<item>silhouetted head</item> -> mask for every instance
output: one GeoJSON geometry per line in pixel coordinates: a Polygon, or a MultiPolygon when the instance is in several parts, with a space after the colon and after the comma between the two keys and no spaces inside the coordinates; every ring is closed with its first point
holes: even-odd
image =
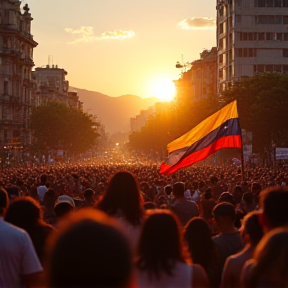
{"type": "Polygon", "coordinates": [[[92,200],[95,193],[93,189],[89,188],[87,188],[84,192],[84,198],[87,200],[92,200]]]}
{"type": "Polygon", "coordinates": [[[177,198],[184,197],[185,188],[185,184],[182,182],[175,182],[177,183],[173,184],[173,195],[177,198]]]}
{"type": "Polygon", "coordinates": [[[264,222],[263,224],[269,229],[275,228],[288,225],[288,187],[283,187],[277,186],[279,187],[274,187],[268,188],[262,191],[260,195],[260,205],[263,211],[264,222]]]}
{"type": "Polygon", "coordinates": [[[20,196],[22,197],[18,197],[12,202],[11,202],[7,210],[5,217],[5,221],[6,221],[27,231],[39,224],[42,220],[42,212],[40,204],[36,200],[29,196],[20,196]]]}
{"type": "Polygon", "coordinates": [[[216,259],[216,251],[214,242],[212,241],[211,232],[210,228],[207,223],[203,218],[199,217],[193,217],[186,225],[184,231],[184,237],[188,245],[191,256],[194,264],[199,264],[206,268],[211,264],[211,260],[216,259]]]}
{"type": "Polygon", "coordinates": [[[213,208],[213,216],[216,221],[216,222],[221,219],[225,220],[226,223],[227,221],[233,223],[235,220],[235,210],[234,206],[230,203],[226,202],[222,202],[218,204],[213,208]]]}
{"type": "Polygon", "coordinates": [[[249,241],[251,245],[251,246],[256,247],[260,240],[262,239],[263,235],[263,230],[261,225],[259,221],[260,212],[258,211],[252,211],[245,216],[242,222],[243,228],[243,233],[245,238],[246,234],[249,238],[249,241]]]}
{"type": "Polygon", "coordinates": [[[3,216],[5,213],[9,204],[9,199],[7,191],[2,187],[0,187],[0,216],[3,216]]]}
{"type": "Polygon", "coordinates": [[[143,214],[143,200],[142,195],[139,188],[139,185],[133,173],[126,171],[119,171],[114,174],[110,179],[106,190],[102,198],[96,206],[96,207],[105,212],[111,215],[121,212],[127,221],[134,225],[139,225],[143,214]]]}
{"type": "Polygon", "coordinates": [[[180,230],[180,223],[177,217],[169,210],[151,210],[147,219],[145,220],[140,238],[138,249],[139,258],[137,262],[137,265],[140,270],[144,270],[157,278],[161,271],[171,275],[174,266],[176,261],[184,261],[182,237],[180,230]]]}
{"type": "Polygon", "coordinates": [[[80,210],[74,214],[66,226],[60,228],[51,240],[48,251],[48,283],[49,287],[54,288],[70,287],[77,288],[117,288],[126,288],[131,280],[132,264],[131,252],[127,240],[116,225],[112,219],[102,212],[94,209],[85,208],[80,210]]]}
{"type": "Polygon", "coordinates": [[[282,229],[278,228],[280,229],[275,229],[265,235],[259,243],[256,248],[254,255],[255,264],[252,271],[250,279],[250,287],[260,287],[264,280],[266,284],[271,285],[268,287],[287,287],[288,283],[287,274],[288,276],[288,234],[287,230],[282,229]]]}

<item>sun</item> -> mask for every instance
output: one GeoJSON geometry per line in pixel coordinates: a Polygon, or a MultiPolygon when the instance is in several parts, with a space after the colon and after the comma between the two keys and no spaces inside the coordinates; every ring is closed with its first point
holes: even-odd
{"type": "Polygon", "coordinates": [[[175,86],[173,82],[170,80],[162,80],[156,83],[155,84],[153,91],[153,95],[158,98],[161,102],[168,102],[173,100],[175,96],[176,92],[175,86]]]}

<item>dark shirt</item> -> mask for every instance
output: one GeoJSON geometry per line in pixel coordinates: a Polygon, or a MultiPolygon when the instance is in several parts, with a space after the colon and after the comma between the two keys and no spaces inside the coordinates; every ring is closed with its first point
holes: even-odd
{"type": "Polygon", "coordinates": [[[229,256],[235,254],[241,250],[244,246],[239,231],[234,232],[236,233],[225,234],[221,234],[217,235],[212,238],[214,242],[216,245],[217,252],[220,266],[220,271],[222,272],[225,262],[228,257],[229,256]]]}
{"type": "Polygon", "coordinates": [[[189,201],[184,198],[180,198],[175,200],[171,207],[171,209],[179,218],[183,226],[192,218],[199,215],[199,212],[197,204],[193,201],[189,201]]]}

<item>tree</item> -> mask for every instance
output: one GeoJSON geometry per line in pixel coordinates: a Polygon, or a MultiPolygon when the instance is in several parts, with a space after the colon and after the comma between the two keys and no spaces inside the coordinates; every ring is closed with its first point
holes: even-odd
{"type": "MultiPolygon", "coordinates": [[[[156,105],[156,111],[154,116],[149,119],[144,127],[140,131],[132,133],[129,138],[129,143],[132,148],[146,150],[166,151],[167,144],[179,137],[190,130],[206,118],[211,115],[219,109],[218,97],[213,96],[196,101],[180,101],[173,103],[157,103],[160,105],[156,105]]],[[[188,97],[184,98],[188,100],[188,97]]]]}
{"type": "Polygon", "coordinates": [[[277,73],[263,73],[248,78],[243,78],[241,81],[235,82],[233,86],[223,92],[221,98],[226,103],[230,102],[236,99],[238,102],[238,108],[241,126],[247,130],[253,132],[253,151],[263,153],[264,148],[270,148],[273,141],[278,146],[288,146],[288,132],[288,76],[277,73]]]}
{"type": "Polygon", "coordinates": [[[72,109],[68,108],[65,104],[58,102],[48,102],[47,104],[34,108],[31,117],[31,127],[33,135],[35,139],[34,148],[45,155],[48,149],[58,150],[59,149],[64,150],[72,154],[76,153],[77,154],[85,152],[93,146],[98,135],[95,130],[95,124],[89,116],[80,110],[72,109]]]}

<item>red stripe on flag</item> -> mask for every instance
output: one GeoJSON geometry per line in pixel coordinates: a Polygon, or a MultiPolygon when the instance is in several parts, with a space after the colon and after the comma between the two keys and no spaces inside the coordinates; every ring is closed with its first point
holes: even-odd
{"type": "Polygon", "coordinates": [[[178,161],[175,165],[171,166],[166,163],[162,163],[161,167],[160,168],[160,172],[161,174],[170,175],[174,173],[178,170],[194,164],[198,162],[207,158],[219,150],[223,148],[242,148],[241,136],[239,135],[234,135],[232,136],[222,137],[205,148],[186,156],[186,157],[178,161]]]}

